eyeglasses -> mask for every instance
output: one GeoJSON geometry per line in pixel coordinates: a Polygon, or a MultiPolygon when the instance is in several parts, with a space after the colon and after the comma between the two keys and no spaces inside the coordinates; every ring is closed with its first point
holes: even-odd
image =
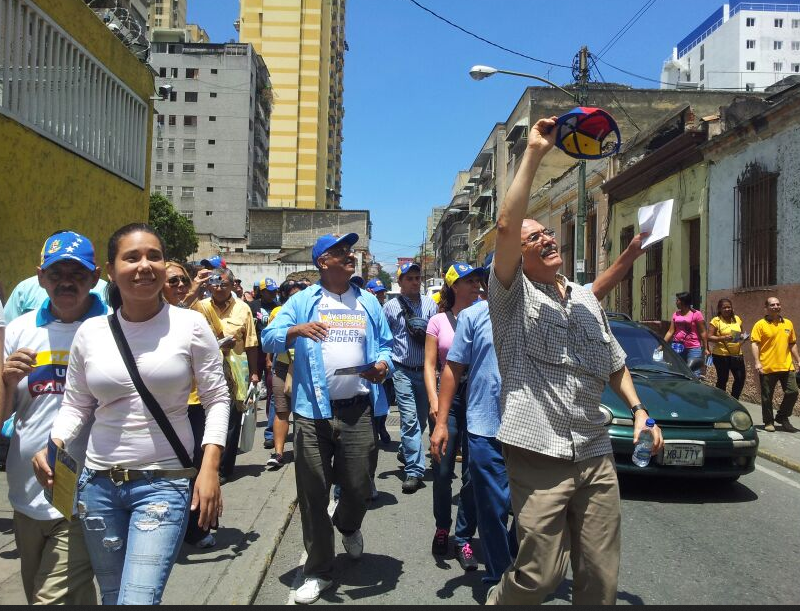
{"type": "Polygon", "coordinates": [[[340,246],[339,247],[331,248],[323,254],[330,256],[337,257],[347,256],[352,254],[355,252],[353,248],[348,246],[340,246]]]}
{"type": "Polygon", "coordinates": [[[180,284],[183,284],[187,286],[191,286],[191,281],[187,276],[183,275],[180,275],[171,277],[167,280],[167,284],[172,287],[176,287],[180,284]]]}
{"type": "Polygon", "coordinates": [[[556,234],[555,230],[547,228],[540,231],[535,232],[529,235],[522,243],[523,246],[527,244],[532,245],[537,243],[544,237],[552,239],[556,234]]]}

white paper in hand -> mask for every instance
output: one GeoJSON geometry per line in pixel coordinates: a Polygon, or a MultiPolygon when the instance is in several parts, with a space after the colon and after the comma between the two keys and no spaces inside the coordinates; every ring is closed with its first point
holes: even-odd
{"type": "Polygon", "coordinates": [[[642,242],[642,248],[646,248],[659,242],[669,236],[669,231],[674,200],[670,199],[652,205],[639,208],[638,212],[639,232],[649,232],[650,235],[642,242]]]}

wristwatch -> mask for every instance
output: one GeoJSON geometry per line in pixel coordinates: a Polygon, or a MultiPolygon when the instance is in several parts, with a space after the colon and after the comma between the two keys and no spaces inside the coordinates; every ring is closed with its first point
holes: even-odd
{"type": "Polygon", "coordinates": [[[631,410],[631,414],[635,417],[637,411],[642,410],[646,413],[645,414],[649,416],[649,414],[643,404],[639,403],[630,408],[631,410]]]}

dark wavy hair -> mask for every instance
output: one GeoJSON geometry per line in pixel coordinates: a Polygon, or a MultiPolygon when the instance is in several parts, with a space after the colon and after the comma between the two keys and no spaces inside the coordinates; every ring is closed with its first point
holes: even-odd
{"type": "Polygon", "coordinates": [[[676,294],[676,299],[680,301],[682,304],[691,309],[695,309],[693,307],[691,294],[688,292],[680,292],[676,294]]]}
{"type": "MultiPolygon", "coordinates": [[[[136,232],[141,232],[148,233],[154,236],[158,239],[164,260],[167,260],[166,244],[163,239],[152,226],[144,223],[132,223],[124,226],[115,231],[109,239],[107,251],[107,261],[112,264],[118,255],[119,245],[121,238],[136,232]]],[[[107,301],[110,307],[117,311],[122,306],[123,302],[119,288],[115,282],[109,281],[106,290],[107,301]]]]}
{"type": "Polygon", "coordinates": [[[721,317],[722,315],[721,313],[723,304],[728,302],[731,306],[731,315],[732,319],[735,319],[735,312],[733,308],[733,304],[731,299],[727,298],[721,298],[717,304],[717,316],[721,317]]]}

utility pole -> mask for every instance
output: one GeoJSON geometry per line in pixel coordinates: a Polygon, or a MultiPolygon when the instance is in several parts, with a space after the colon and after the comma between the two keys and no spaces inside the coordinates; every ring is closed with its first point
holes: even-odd
{"type": "MultiPolygon", "coordinates": [[[[575,262],[576,283],[583,285],[585,281],[585,266],[586,262],[584,250],[585,240],[586,198],[586,160],[580,160],[578,171],[578,197],[577,208],[575,262]]],[[[577,92],[574,99],[579,106],[584,106],[587,100],[589,71],[588,66],[588,48],[583,45],[577,56],[577,92]]]]}

